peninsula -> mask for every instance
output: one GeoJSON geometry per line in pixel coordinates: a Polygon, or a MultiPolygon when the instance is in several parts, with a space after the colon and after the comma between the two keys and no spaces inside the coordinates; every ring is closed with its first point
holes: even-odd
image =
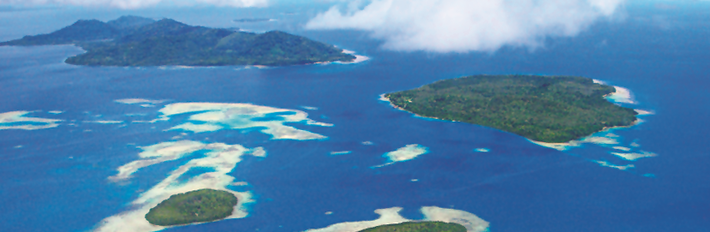
{"type": "Polygon", "coordinates": [[[422,116],[451,121],[457,121],[486,126],[517,134],[535,141],[556,143],[572,141],[612,127],[629,126],[635,124],[637,113],[632,109],[619,106],[608,101],[603,97],[615,92],[614,87],[597,83],[590,78],[566,76],[506,75],[477,75],[439,81],[415,89],[385,94],[384,98],[390,101],[393,106],[422,116]]]}
{"type": "Polygon", "coordinates": [[[170,65],[203,66],[254,65],[276,66],[293,65],[340,61],[345,62],[353,61],[356,57],[335,46],[279,31],[271,31],[261,34],[237,31],[230,29],[219,29],[188,25],[171,19],[156,20],[134,16],[124,16],[118,19],[107,22],[96,20],[80,20],[71,25],[49,34],[37,35],[0,43],[0,46],[25,46],[75,44],[88,52],[67,59],[66,63],[77,65],[100,66],[161,66],[170,65]]]}
{"type": "Polygon", "coordinates": [[[198,190],[174,195],[159,204],[155,207],[151,209],[145,217],[151,224],[165,226],[181,225],[199,222],[206,222],[213,221],[225,218],[232,214],[234,206],[236,205],[238,200],[236,196],[226,191],[207,189],[198,190]]]}
{"type": "Polygon", "coordinates": [[[427,221],[423,222],[407,222],[396,224],[384,225],[371,228],[359,231],[360,232],[425,232],[466,232],[467,230],[465,227],[459,224],[452,223],[438,222],[427,221]]]}

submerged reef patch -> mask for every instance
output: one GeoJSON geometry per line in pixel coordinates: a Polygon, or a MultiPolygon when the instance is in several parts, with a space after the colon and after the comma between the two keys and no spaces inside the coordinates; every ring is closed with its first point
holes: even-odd
{"type": "Polygon", "coordinates": [[[58,122],[64,121],[64,120],[33,117],[27,117],[26,115],[32,112],[29,111],[11,111],[13,112],[0,113],[0,130],[14,129],[27,130],[35,130],[53,128],[59,126],[58,122]]]}
{"type": "Polygon", "coordinates": [[[399,162],[403,162],[406,161],[411,160],[421,155],[428,153],[428,148],[421,145],[415,144],[410,144],[391,152],[387,152],[382,156],[388,158],[389,162],[385,164],[376,166],[374,167],[381,167],[399,162]]]}
{"type": "Polygon", "coordinates": [[[311,140],[318,139],[325,139],[325,136],[285,125],[285,123],[303,123],[307,125],[311,125],[328,127],[333,125],[315,121],[308,118],[308,114],[299,110],[282,109],[271,107],[255,105],[244,103],[173,103],[166,106],[160,110],[163,118],[169,118],[176,115],[185,114],[192,114],[188,120],[191,121],[171,128],[168,130],[177,130],[190,131],[195,133],[208,132],[224,129],[238,129],[258,128],[260,132],[271,135],[273,139],[311,140]],[[279,114],[278,117],[267,117],[273,114],[279,114]]]}

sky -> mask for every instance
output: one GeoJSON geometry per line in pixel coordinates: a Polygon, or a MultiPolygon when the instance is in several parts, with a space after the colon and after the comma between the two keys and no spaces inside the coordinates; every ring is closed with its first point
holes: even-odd
{"type": "MultiPolygon", "coordinates": [[[[303,26],[308,30],[363,30],[373,38],[382,41],[382,48],[397,51],[423,51],[437,53],[493,52],[503,47],[521,47],[533,50],[544,45],[548,38],[574,37],[596,23],[604,21],[623,21],[626,15],[625,11],[631,0],[348,0],[304,0],[298,2],[302,4],[320,4],[324,3],[333,5],[329,9],[319,12],[303,26]]],[[[221,7],[256,7],[263,8],[292,2],[288,0],[0,0],[0,5],[41,6],[79,6],[91,8],[145,9],[166,6],[186,6],[203,5],[221,7]]]]}

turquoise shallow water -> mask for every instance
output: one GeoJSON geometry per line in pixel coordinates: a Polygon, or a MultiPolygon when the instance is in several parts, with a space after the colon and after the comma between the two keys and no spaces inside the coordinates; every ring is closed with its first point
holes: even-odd
{"type": "MultiPolygon", "coordinates": [[[[247,218],[174,228],[165,231],[300,231],[340,222],[376,219],[375,209],[403,206],[404,217],[421,218],[418,208],[429,205],[468,211],[491,223],[491,231],[707,231],[710,227],[710,206],[706,164],[710,161],[707,139],[710,94],[706,92],[709,54],[707,16],[687,8],[684,13],[660,11],[642,7],[630,10],[630,17],[624,22],[601,23],[575,38],[551,39],[543,50],[505,49],[492,54],[450,54],[402,53],[380,50],[377,43],[358,31],[312,32],[298,30],[298,21],[256,27],[289,29],[372,57],[368,62],[351,65],[317,65],[259,69],[236,67],[183,69],[177,68],[100,68],[63,65],[63,58],[82,52],[73,46],[19,47],[0,47],[0,112],[33,111],[29,116],[64,120],[57,128],[38,130],[0,130],[0,216],[6,219],[0,226],[1,231],[83,231],[92,229],[103,219],[130,209],[129,203],[161,181],[174,169],[204,155],[200,152],[139,170],[130,181],[115,183],[108,180],[120,166],[138,159],[139,148],[172,140],[176,137],[207,143],[240,144],[249,148],[264,147],[267,157],[245,156],[228,175],[247,185],[229,186],[232,190],[252,192],[255,202],[247,205],[247,218]],[[639,126],[615,131],[621,146],[641,145],[633,150],[655,152],[658,156],[629,162],[611,154],[613,147],[590,144],[563,152],[535,145],[523,138],[487,127],[420,118],[393,108],[378,99],[382,93],[414,88],[441,79],[481,73],[490,74],[514,73],[586,76],[631,89],[638,104],[631,107],[655,111],[639,126]],[[130,121],[155,119],[164,105],[179,102],[244,103],[305,111],[310,119],[334,125],[330,127],[294,122],[285,125],[328,137],[320,140],[273,140],[257,128],[197,133],[165,130],[188,121],[189,114],[153,123],[134,123],[130,121]],[[414,159],[374,169],[370,167],[388,162],[382,155],[412,143],[426,147],[429,152],[414,159]],[[662,14],[674,20],[676,27],[661,29],[641,18],[662,14]],[[125,98],[166,99],[150,108],[113,102],[125,98]],[[601,166],[594,161],[605,161],[615,165],[635,165],[625,171],[601,166]],[[98,120],[122,121],[117,124],[89,123],[98,120]],[[335,151],[352,151],[342,155],[330,155],[335,151]],[[487,148],[490,152],[475,152],[476,148],[487,148]],[[48,111],[64,111],[56,116],[48,111]],[[317,107],[308,111],[301,106],[317,107]]],[[[293,114],[271,114],[257,121],[277,120],[293,114]]],[[[192,15],[195,21],[211,25],[211,21],[192,15]]],[[[187,175],[197,175],[210,170],[197,170],[187,175]]],[[[31,12],[13,16],[35,17],[31,12]]],[[[169,12],[154,12],[150,14],[178,14],[169,12]]],[[[6,26],[3,31],[20,29],[6,26]]]]}

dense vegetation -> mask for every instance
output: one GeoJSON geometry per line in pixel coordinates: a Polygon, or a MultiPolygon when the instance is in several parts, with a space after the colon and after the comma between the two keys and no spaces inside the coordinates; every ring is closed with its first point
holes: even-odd
{"type": "Polygon", "coordinates": [[[393,105],[422,116],[470,123],[491,127],[510,132],[538,141],[549,142],[566,142],[590,135],[601,130],[605,127],[626,126],[633,124],[637,114],[634,110],[616,105],[606,100],[603,96],[615,92],[614,87],[593,83],[592,79],[582,77],[515,75],[479,75],[439,81],[416,89],[398,92],[385,95],[393,105]]]}
{"type": "Polygon", "coordinates": [[[453,223],[435,222],[406,222],[398,224],[384,225],[371,228],[360,231],[361,232],[425,232],[465,232],[467,231],[465,227],[461,225],[453,223]]]}
{"type": "Polygon", "coordinates": [[[155,207],[151,209],[145,217],[151,224],[164,226],[179,225],[200,222],[205,222],[223,219],[232,214],[233,208],[237,203],[237,198],[232,194],[226,191],[207,189],[198,190],[174,195],[159,204],[155,207]]]}
{"type": "Polygon", "coordinates": [[[30,46],[37,45],[75,44],[85,49],[86,53],[67,59],[68,64],[99,66],[151,66],[174,65],[204,66],[241,65],[263,65],[274,66],[304,64],[335,61],[351,61],[356,58],[333,46],[291,34],[275,31],[259,34],[223,29],[218,29],[187,25],[170,19],[164,19],[159,21],[133,16],[125,16],[107,23],[96,20],[81,20],[70,26],[49,34],[34,36],[27,36],[21,39],[0,43],[2,45],[30,46]]]}

